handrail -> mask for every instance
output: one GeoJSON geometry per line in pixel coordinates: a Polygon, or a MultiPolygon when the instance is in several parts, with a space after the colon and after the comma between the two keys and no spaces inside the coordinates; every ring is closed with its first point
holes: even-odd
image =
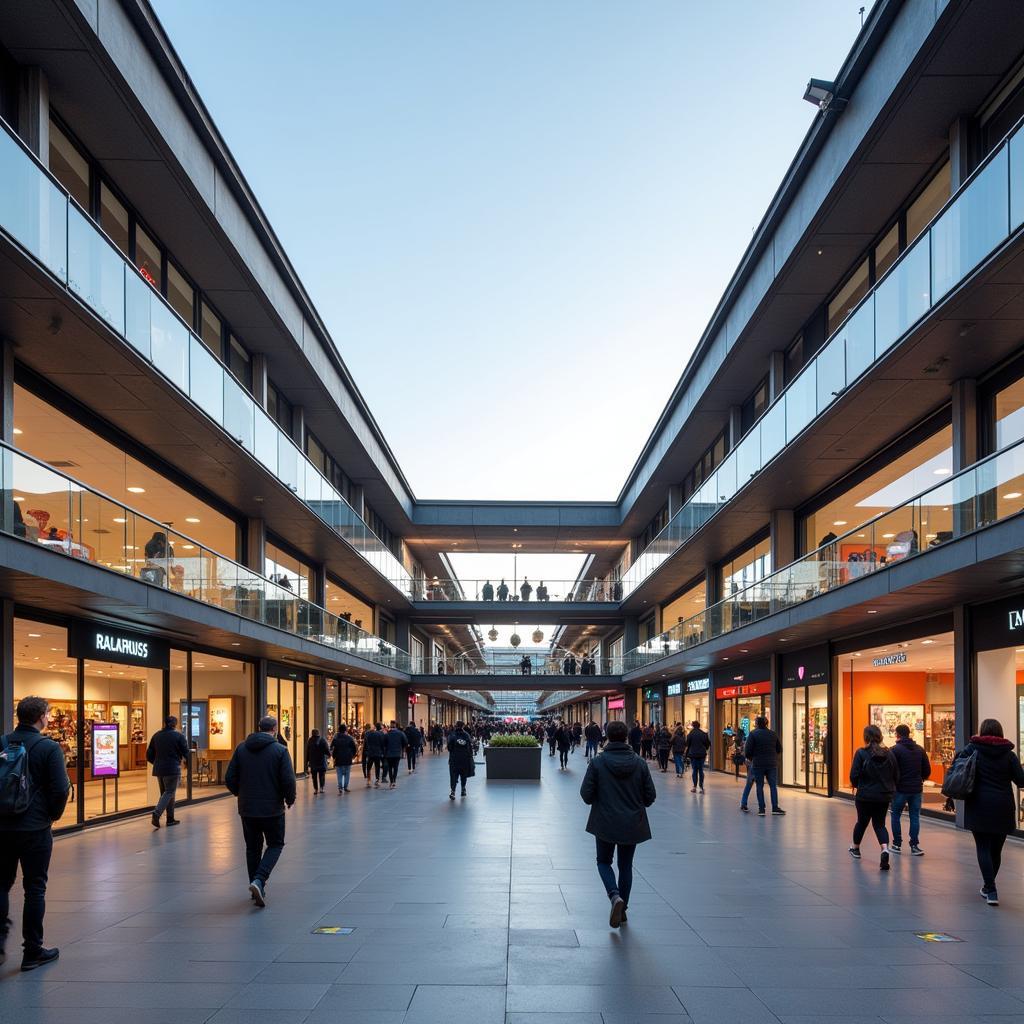
{"type": "Polygon", "coordinates": [[[291,587],[227,558],[201,542],[64,473],[5,442],[0,442],[0,531],[126,576],[234,613],[371,662],[407,671],[409,653],[295,593],[291,587]]]}
{"type": "Polygon", "coordinates": [[[692,615],[623,655],[623,670],[628,672],[660,660],[839,587],[1024,512],[1024,438],[855,527],[782,568],[692,615]],[[922,539],[931,543],[922,547],[922,539]]]}
{"type": "Polygon", "coordinates": [[[551,602],[574,603],[616,603],[622,600],[621,586],[618,582],[598,579],[584,580],[544,580],[534,577],[532,581],[524,577],[520,579],[496,577],[488,579],[442,579],[436,577],[428,580],[414,580],[410,596],[413,601],[477,602],[500,605],[509,604],[527,604],[531,606],[551,602]]]}

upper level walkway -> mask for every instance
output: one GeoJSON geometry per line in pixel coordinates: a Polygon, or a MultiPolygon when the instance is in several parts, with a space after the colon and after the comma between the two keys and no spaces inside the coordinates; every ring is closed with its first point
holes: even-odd
{"type": "Polygon", "coordinates": [[[783,791],[787,817],[762,819],[737,812],[737,783],[729,776],[709,775],[706,796],[691,795],[689,785],[655,772],[658,798],[650,813],[654,839],[638,849],[629,924],[613,932],[578,791],[585,763],[578,750],[564,775],[545,754],[541,784],[486,783],[481,765],[465,799],[449,802],[446,758],[425,758],[413,777],[402,771],[397,791],[367,789],[355,778],[349,796],[312,797],[306,782],[287,820],[287,845],[269,886],[267,909],[255,910],[248,899],[240,824],[230,798],[179,809],[180,827],[154,832],[145,819],[57,840],[50,874],[45,938],[62,949],[59,962],[22,976],[13,936],[0,975],[0,1024],[103,1024],[119,1016],[158,1024],[239,1024],[271,1016],[278,1024],[452,1024],[723,1024],[937,1024],[1024,1021],[1019,964],[1024,952],[1024,849],[1012,842],[1004,853],[998,910],[980,901],[971,838],[945,825],[924,822],[923,858],[897,857],[889,874],[879,873],[871,844],[859,864],[847,856],[852,804],[783,791]],[[925,942],[915,932],[947,932],[961,942],[925,942]],[[311,934],[320,925],[353,928],[352,934],[311,934]]]}

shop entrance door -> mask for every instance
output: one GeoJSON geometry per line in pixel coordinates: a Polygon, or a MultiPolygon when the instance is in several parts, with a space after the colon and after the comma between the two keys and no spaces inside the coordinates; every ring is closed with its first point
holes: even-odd
{"type": "Polygon", "coordinates": [[[297,775],[306,773],[305,750],[308,733],[307,726],[308,684],[305,676],[296,678],[267,675],[267,702],[266,713],[278,719],[278,734],[288,747],[297,775]]]}
{"type": "Polygon", "coordinates": [[[808,791],[829,794],[828,743],[829,735],[828,689],[827,683],[810,686],[800,686],[784,689],[782,702],[783,784],[802,788],[808,791]]]}

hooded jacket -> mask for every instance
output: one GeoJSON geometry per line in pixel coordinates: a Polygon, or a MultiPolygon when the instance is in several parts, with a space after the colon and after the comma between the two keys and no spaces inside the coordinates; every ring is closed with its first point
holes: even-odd
{"type": "Polygon", "coordinates": [[[64,752],[55,740],[41,734],[34,726],[20,725],[5,737],[8,742],[23,743],[27,753],[27,768],[32,787],[32,794],[30,804],[22,814],[0,818],[0,833],[33,831],[48,829],[53,822],[61,818],[67,804],[70,788],[64,752]]]}
{"type": "Polygon", "coordinates": [[[409,747],[417,750],[422,744],[422,733],[414,724],[410,723],[404,731],[409,747]]]}
{"type": "Polygon", "coordinates": [[[682,729],[678,729],[672,734],[671,745],[671,753],[674,755],[685,755],[688,743],[688,739],[685,733],[682,729]]]}
{"type": "Polygon", "coordinates": [[[306,755],[307,766],[310,771],[326,771],[329,748],[326,739],[322,736],[315,737],[311,736],[307,742],[306,755]]]}
{"type": "Polygon", "coordinates": [[[687,735],[685,741],[685,752],[692,758],[706,758],[711,746],[711,741],[708,733],[699,728],[693,728],[687,735]]]}
{"type": "Polygon", "coordinates": [[[903,794],[915,794],[923,792],[923,782],[929,778],[931,773],[931,765],[925,750],[911,738],[907,737],[896,741],[891,749],[899,768],[899,779],[897,785],[897,791],[903,794]]]}
{"type": "Polygon", "coordinates": [[[964,802],[964,827],[970,831],[1008,834],[1016,828],[1016,807],[1011,783],[1024,787],[1024,771],[1010,741],[1000,737],[984,736],[973,736],[965,749],[956,757],[976,751],[977,759],[974,791],[964,802]]]}
{"type": "Polygon", "coordinates": [[[380,758],[384,756],[385,746],[385,733],[375,729],[370,729],[363,735],[364,753],[367,758],[380,758]]]}
{"type": "Polygon", "coordinates": [[[285,805],[292,806],[296,797],[296,780],[291,758],[287,747],[277,742],[272,732],[257,732],[249,735],[234,751],[225,776],[225,785],[238,799],[238,812],[241,817],[265,818],[278,816],[284,813],[285,805]]]}
{"type": "Polygon", "coordinates": [[[447,748],[449,755],[449,766],[466,776],[471,776],[475,774],[475,770],[472,738],[466,730],[454,730],[450,733],[447,743],[447,748]]]}
{"type": "Polygon", "coordinates": [[[584,732],[586,739],[590,742],[595,743],[599,743],[602,737],[602,728],[595,723],[592,724],[588,724],[584,732]]]}
{"type": "Polygon", "coordinates": [[[591,807],[586,831],[605,841],[624,844],[635,844],[650,840],[651,834],[646,808],[652,805],[656,798],[656,790],[646,761],[637,755],[628,744],[621,742],[608,742],[604,751],[590,761],[580,791],[581,799],[591,807]]]}
{"type": "Polygon", "coordinates": [[[408,740],[405,733],[396,727],[389,729],[385,735],[385,756],[391,758],[402,756],[408,744],[408,740]]]}
{"type": "Polygon", "coordinates": [[[147,760],[152,766],[152,775],[155,777],[180,775],[183,761],[187,763],[190,758],[189,748],[185,736],[174,726],[165,726],[151,737],[146,752],[147,760]]]}
{"type": "Polygon", "coordinates": [[[855,752],[850,772],[850,781],[856,789],[856,798],[863,801],[880,802],[889,802],[896,791],[900,776],[899,765],[892,751],[882,746],[873,754],[869,748],[861,747],[855,752]]]}
{"type": "Polygon", "coordinates": [[[330,751],[336,767],[351,766],[357,753],[357,746],[350,734],[347,732],[335,734],[330,746],[330,751]]]}
{"type": "Polygon", "coordinates": [[[778,756],[782,751],[781,743],[778,737],[771,729],[758,727],[754,729],[746,740],[744,752],[746,759],[756,768],[776,768],[778,763],[778,756]]]}

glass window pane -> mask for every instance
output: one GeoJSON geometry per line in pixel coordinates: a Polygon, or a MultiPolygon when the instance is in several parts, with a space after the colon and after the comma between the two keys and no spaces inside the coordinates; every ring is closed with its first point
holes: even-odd
{"type": "Polygon", "coordinates": [[[1024,129],[1019,129],[1010,140],[1009,145],[1010,173],[1010,223],[1012,231],[1024,224],[1024,129]]]}
{"type": "Polygon", "coordinates": [[[828,343],[816,357],[817,403],[817,410],[819,414],[832,403],[845,386],[846,382],[844,338],[841,334],[828,343]]]}
{"type": "Polygon", "coordinates": [[[895,223],[875,248],[875,281],[880,280],[896,260],[899,254],[899,225],[895,223]]]}
{"type": "Polygon", "coordinates": [[[222,324],[220,319],[208,305],[203,301],[201,308],[200,337],[204,344],[220,359],[222,353],[222,324]]]}
{"type": "Polygon", "coordinates": [[[279,479],[294,491],[298,492],[298,466],[299,452],[291,442],[283,433],[278,433],[278,473],[279,479]]]}
{"type": "Polygon", "coordinates": [[[840,336],[845,343],[846,365],[846,384],[852,383],[873,363],[875,350],[874,339],[875,314],[874,309],[874,296],[871,296],[843,326],[840,336]]]}
{"type": "Polygon", "coordinates": [[[92,221],[73,206],[68,212],[68,261],[69,267],[68,284],[94,311],[120,334],[124,334],[125,320],[124,287],[125,267],[122,258],[95,227],[92,221]]]}
{"type": "Polygon", "coordinates": [[[254,441],[255,445],[254,454],[264,466],[277,476],[278,469],[278,440],[279,432],[275,423],[261,410],[257,408],[255,412],[255,434],[254,441]]]}
{"type": "Polygon", "coordinates": [[[223,424],[224,419],[223,390],[223,368],[194,334],[190,339],[191,356],[190,365],[190,396],[195,403],[217,422],[223,424]]]}
{"type": "Polygon", "coordinates": [[[908,210],[906,216],[907,234],[906,239],[908,248],[915,241],[949,198],[951,193],[951,178],[950,165],[948,161],[936,174],[908,210]]]}
{"type": "Polygon", "coordinates": [[[816,380],[815,367],[812,362],[786,390],[786,440],[789,444],[814,418],[816,411],[816,380]]]}
{"type": "Polygon", "coordinates": [[[856,306],[870,288],[869,265],[866,258],[856,269],[829,304],[828,309],[827,335],[831,335],[856,306]]]}
{"type": "Polygon", "coordinates": [[[224,375],[224,427],[247,451],[254,451],[254,404],[250,396],[228,375],[224,375]]]}
{"type": "Polygon", "coordinates": [[[110,190],[106,183],[101,183],[100,190],[100,224],[104,231],[127,258],[129,251],[129,216],[126,208],[110,190]]]}
{"type": "Polygon", "coordinates": [[[151,302],[155,300],[151,289],[139,275],[129,270],[125,274],[125,297],[126,315],[125,336],[132,346],[147,358],[151,358],[152,343],[151,320],[151,302]]]}
{"type": "Polygon", "coordinates": [[[49,128],[49,169],[86,213],[90,211],[90,173],[88,161],[58,126],[51,120],[49,128]]]}
{"type": "Polygon", "coordinates": [[[761,466],[766,465],[786,444],[786,396],[782,395],[767,411],[761,423],[761,466]]]}
{"type": "Polygon", "coordinates": [[[142,228],[136,225],[135,234],[135,264],[142,276],[159,292],[162,288],[161,265],[161,252],[157,245],[142,228]]]}
{"type": "Polygon", "coordinates": [[[167,296],[169,303],[190,328],[194,325],[194,295],[192,285],[178,269],[169,261],[167,269],[167,296]]]}
{"type": "Polygon", "coordinates": [[[234,335],[229,335],[228,364],[229,368],[234,375],[246,388],[251,390],[252,380],[251,359],[247,351],[234,335]]]}
{"type": "Polygon", "coordinates": [[[1024,438],[1024,379],[1019,379],[999,392],[994,399],[994,433],[996,450],[1004,448],[1024,438]]]}
{"type": "Polygon", "coordinates": [[[180,389],[187,393],[188,381],[189,331],[158,298],[151,302],[151,328],[152,362],[159,369],[180,389]]]}
{"type": "Polygon", "coordinates": [[[925,236],[912,249],[905,253],[900,262],[877,288],[875,294],[875,319],[876,359],[889,348],[930,308],[930,278],[929,237],[925,236]]]}

